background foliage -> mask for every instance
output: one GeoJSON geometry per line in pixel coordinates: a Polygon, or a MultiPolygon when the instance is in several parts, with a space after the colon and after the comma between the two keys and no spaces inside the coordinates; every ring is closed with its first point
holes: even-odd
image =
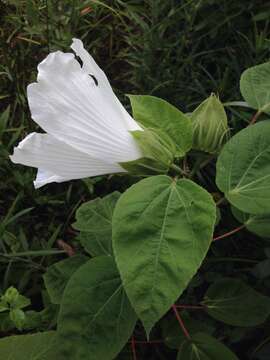
{"type": "MultiPolygon", "coordinates": [[[[3,291],[12,285],[31,300],[31,310],[48,309],[44,316],[43,329],[49,330],[54,325],[53,306],[46,306],[46,296],[42,276],[47,266],[65,256],[67,242],[78,248],[76,234],[70,225],[74,220],[74,214],[80,203],[117,190],[125,190],[134,179],[108,177],[50,185],[37,191],[33,189],[34,170],[14,165],[7,159],[14,145],[28,133],[35,129],[35,124],[31,121],[26,99],[26,86],[35,79],[37,65],[49,51],[60,49],[67,51],[73,36],[83,39],[85,45],[108,75],[123,102],[128,103],[125,93],[155,95],[164,98],[185,112],[191,111],[212,92],[218,93],[224,103],[240,98],[239,79],[243,69],[269,60],[270,12],[266,1],[226,0],[148,0],[36,1],[32,0],[24,1],[0,1],[0,193],[0,290],[3,291]]],[[[185,294],[185,303],[199,299],[209,285],[221,277],[230,276],[244,280],[265,295],[270,288],[269,243],[247,232],[243,231],[214,244],[200,272],[193,280],[185,294]]],[[[269,342],[269,322],[253,328],[232,327],[208,319],[208,325],[215,329],[215,335],[233,349],[241,358],[266,359],[269,342]]],[[[143,344],[137,349],[139,359],[163,359],[169,356],[162,344],[147,346],[143,344]]],[[[252,113],[238,108],[228,107],[230,126],[236,130],[242,128],[250,120],[252,113]]],[[[222,222],[217,229],[217,233],[225,232],[239,225],[224,206],[222,222]]],[[[214,168],[211,164],[198,174],[200,182],[214,192],[215,188],[209,177],[214,168]]],[[[18,332],[11,327],[9,332],[6,325],[0,336],[18,332]]],[[[138,327],[136,335],[139,339],[143,330],[138,327]]],[[[204,314],[197,314],[199,320],[205,320],[204,314]]],[[[130,349],[122,357],[128,359],[130,349]]],[[[161,335],[157,329],[156,339],[161,335]]]]}

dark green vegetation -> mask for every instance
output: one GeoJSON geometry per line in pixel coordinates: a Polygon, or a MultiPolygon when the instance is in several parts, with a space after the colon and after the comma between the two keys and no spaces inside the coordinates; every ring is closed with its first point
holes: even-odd
{"type": "MultiPolygon", "coordinates": [[[[119,190],[124,191],[136,179],[113,176],[59,184],[51,184],[39,190],[33,190],[34,171],[11,163],[8,158],[14,145],[28,133],[36,129],[30,118],[26,97],[26,86],[36,78],[36,65],[51,51],[59,49],[69,51],[70,39],[75,36],[82,39],[88,49],[106,72],[123,102],[128,103],[125,93],[154,95],[165,99],[185,112],[190,112],[213,91],[218,94],[224,103],[241,98],[239,90],[239,78],[244,69],[269,60],[270,12],[265,1],[203,0],[164,1],[160,0],[68,1],[12,1],[0,1],[0,213],[0,252],[1,292],[5,291],[9,286],[15,286],[21,294],[31,299],[31,305],[23,309],[26,313],[25,330],[50,330],[54,328],[58,305],[49,303],[42,276],[49,265],[67,256],[59,239],[79,250],[79,244],[72,226],[75,211],[82,202],[119,190]]],[[[202,267],[180,300],[182,304],[199,304],[208,286],[220,278],[233,277],[244,281],[262,294],[270,294],[270,263],[269,242],[243,229],[232,236],[214,243],[202,267]]],[[[269,344],[269,321],[259,325],[254,321],[250,327],[241,327],[241,320],[235,328],[213,319],[200,309],[191,309],[184,317],[187,328],[203,331],[223,341],[242,359],[268,359],[270,355],[269,344]]],[[[175,359],[175,345],[166,347],[161,343],[136,345],[137,359],[175,359]]],[[[243,128],[252,117],[254,112],[238,107],[228,107],[229,125],[234,131],[243,128]]],[[[220,202],[222,220],[216,229],[217,236],[239,226],[226,202],[220,202]]],[[[196,180],[219,198],[219,193],[213,182],[214,164],[210,162],[204,169],[196,171],[196,180]]],[[[1,336],[20,333],[2,312],[0,320],[1,336]]],[[[165,322],[156,327],[150,337],[154,340],[163,340],[165,322]]],[[[171,338],[175,338],[181,330],[174,326],[174,318],[169,318],[171,338]]],[[[138,325],[135,331],[135,340],[145,341],[143,329],[138,325]]],[[[129,345],[119,359],[133,359],[129,345]]],[[[235,304],[230,311],[234,314],[240,304],[235,304]]],[[[245,293],[239,295],[239,303],[245,298],[245,293]]],[[[174,340],[165,338],[167,344],[174,340]]]]}

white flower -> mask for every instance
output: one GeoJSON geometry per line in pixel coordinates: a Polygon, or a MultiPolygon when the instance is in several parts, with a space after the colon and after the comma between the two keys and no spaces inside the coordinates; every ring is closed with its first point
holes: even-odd
{"type": "Polygon", "coordinates": [[[37,178],[34,183],[36,188],[52,182],[60,182],[69,180],[125,171],[118,163],[135,160],[143,156],[129,131],[143,130],[128,113],[115,95],[106,76],[84,48],[82,42],[74,38],[71,47],[83,63],[82,68],[73,53],[64,53],[59,51],[49,54],[38,66],[38,73],[37,82],[29,85],[27,89],[28,101],[33,119],[47,134],[31,133],[14,149],[14,154],[10,157],[13,162],[38,168],[37,178]]]}

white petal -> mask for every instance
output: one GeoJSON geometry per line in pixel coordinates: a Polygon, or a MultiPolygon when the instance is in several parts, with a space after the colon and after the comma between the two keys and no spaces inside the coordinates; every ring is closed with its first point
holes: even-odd
{"type": "Polygon", "coordinates": [[[74,38],[71,47],[79,58],[83,61],[83,65],[82,69],[89,74],[93,75],[97,79],[99,86],[107,92],[107,96],[110,97],[110,101],[115,102],[119,108],[119,111],[123,120],[126,124],[127,130],[142,130],[141,128],[128,113],[120,102],[116,96],[113,91],[106,75],[102,70],[97,64],[93,58],[84,48],[82,41],[78,39],[74,38]]]}
{"type": "Polygon", "coordinates": [[[122,110],[116,97],[108,96],[108,91],[96,85],[94,81],[80,66],[73,54],[65,54],[59,51],[50,54],[38,65],[38,82],[28,86],[28,99],[33,119],[47,132],[77,149],[99,159],[112,163],[134,160],[141,157],[141,153],[133,138],[127,129],[126,121],[123,116],[122,110]]]}
{"type": "Polygon", "coordinates": [[[58,175],[56,175],[48,171],[42,169],[38,169],[36,178],[34,182],[34,187],[37,189],[49,183],[55,182],[59,183],[65,181],[66,181],[66,179],[58,175]]]}
{"type": "Polygon", "coordinates": [[[125,172],[119,165],[107,163],[98,159],[93,158],[86,154],[79,151],[50,135],[46,134],[30,133],[14,150],[14,154],[10,157],[13,162],[29,166],[36,167],[41,171],[37,177],[35,185],[40,186],[53,181],[60,182],[69,180],[119,172],[125,172]]]}
{"type": "Polygon", "coordinates": [[[84,48],[82,41],[74,38],[71,45],[71,48],[82,61],[83,65],[82,64],[82,68],[86,73],[91,74],[97,79],[98,83],[101,87],[105,88],[110,91],[112,90],[109,82],[105,74],[102,70],[97,64],[93,58],[84,48]]]}

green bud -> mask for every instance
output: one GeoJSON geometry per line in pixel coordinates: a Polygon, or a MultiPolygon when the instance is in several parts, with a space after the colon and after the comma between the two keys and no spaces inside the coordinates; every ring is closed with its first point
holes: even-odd
{"type": "Polygon", "coordinates": [[[135,140],[139,146],[143,154],[142,158],[132,161],[119,163],[125,170],[136,175],[142,175],[146,176],[153,175],[159,173],[167,173],[173,161],[176,152],[176,148],[174,143],[171,139],[166,133],[161,130],[153,129],[144,129],[144,131],[132,131],[131,133],[135,140]]]}
{"type": "Polygon", "coordinates": [[[215,153],[219,151],[226,140],[229,132],[226,113],[222,104],[215,94],[211,94],[209,98],[204,101],[195,109],[191,115],[191,117],[193,128],[193,149],[199,150],[211,153],[215,153]]]}
{"type": "Polygon", "coordinates": [[[8,303],[10,304],[15,303],[19,296],[19,293],[17,289],[13,287],[9,287],[5,292],[4,296],[3,294],[3,299],[8,303]]]}

